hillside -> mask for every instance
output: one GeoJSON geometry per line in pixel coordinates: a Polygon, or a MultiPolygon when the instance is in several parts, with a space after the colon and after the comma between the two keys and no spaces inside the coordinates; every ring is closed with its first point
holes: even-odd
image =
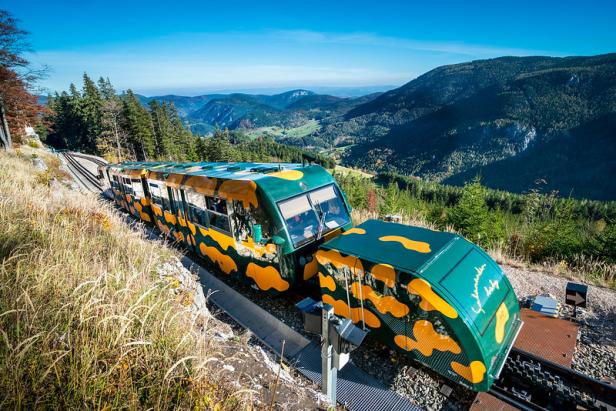
{"type": "Polygon", "coordinates": [[[0,151],[0,166],[6,172],[0,174],[0,217],[5,223],[0,233],[0,328],[3,342],[0,346],[0,381],[3,409],[110,409],[119,407],[130,409],[252,409],[270,401],[276,389],[275,409],[315,407],[315,392],[301,380],[277,374],[270,366],[272,358],[234,323],[225,323],[209,312],[199,279],[178,261],[182,254],[161,242],[149,240],[141,227],[127,224],[126,216],[96,195],[70,189],[70,178],[61,168],[60,159],[44,150],[23,146],[11,153],[0,151]]]}
{"type": "Polygon", "coordinates": [[[398,88],[350,110],[343,116],[324,123],[319,136],[323,145],[348,146],[344,160],[346,164],[379,171],[394,171],[433,180],[461,184],[478,173],[484,175],[486,185],[519,192],[532,188],[537,177],[547,179],[548,187],[577,196],[610,199],[616,198],[616,188],[608,183],[597,184],[603,174],[614,169],[612,157],[616,144],[616,129],[610,116],[616,112],[616,54],[588,57],[507,57],[439,67],[398,88]],[[525,173],[517,172],[523,163],[525,173]]]}
{"type": "MultiPolygon", "coordinates": [[[[306,127],[313,130],[312,122],[340,116],[357,106],[375,98],[382,93],[374,93],[356,98],[340,97],[324,94],[318,94],[308,90],[298,89],[272,95],[235,93],[203,95],[191,97],[172,95],[147,97],[136,95],[144,106],[152,100],[163,102],[173,103],[184,121],[193,131],[199,134],[205,134],[213,132],[217,127],[233,129],[241,128],[252,134],[259,134],[260,128],[276,127],[282,130],[306,127]]],[[[294,144],[305,145],[300,141],[293,141],[294,144]]]]}

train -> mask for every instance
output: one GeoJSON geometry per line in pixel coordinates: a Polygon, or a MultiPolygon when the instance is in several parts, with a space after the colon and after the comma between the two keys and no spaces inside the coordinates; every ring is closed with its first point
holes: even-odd
{"type": "Polygon", "coordinates": [[[144,222],[154,224],[168,237],[215,265],[223,275],[236,277],[267,293],[278,294],[301,289],[309,284],[318,284],[323,302],[332,305],[337,316],[347,318],[393,349],[414,359],[454,382],[476,391],[487,391],[498,377],[522,325],[518,300],[510,283],[500,267],[479,247],[456,234],[372,219],[354,227],[351,218],[352,208],[332,175],[320,165],[291,163],[161,162],[125,162],[99,166],[99,180],[118,206],[144,222]]]}

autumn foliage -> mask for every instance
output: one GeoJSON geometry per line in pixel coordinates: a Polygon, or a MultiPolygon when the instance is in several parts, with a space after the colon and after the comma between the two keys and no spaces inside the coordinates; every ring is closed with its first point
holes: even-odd
{"type": "Polygon", "coordinates": [[[18,21],[5,10],[0,10],[0,97],[3,103],[12,138],[14,143],[20,143],[24,136],[26,126],[35,127],[43,123],[43,117],[50,110],[38,103],[38,98],[31,92],[35,83],[41,76],[42,72],[33,69],[28,61],[22,56],[28,48],[26,41],[27,32],[18,27],[18,21]]]}

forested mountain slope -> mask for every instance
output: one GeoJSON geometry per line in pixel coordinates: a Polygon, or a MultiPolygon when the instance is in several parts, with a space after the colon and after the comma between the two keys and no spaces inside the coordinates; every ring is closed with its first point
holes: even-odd
{"type": "Polygon", "coordinates": [[[486,184],[508,190],[523,191],[532,187],[536,178],[546,179],[549,187],[578,196],[616,198],[616,191],[611,187],[598,188],[597,183],[603,173],[613,169],[613,154],[616,143],[616,128],[612,117],[616,112],[616,53],[591,57],[507,57],[439,67],[398,88],[356,107],[343,116],[324,125],[319,137],[328,144],[351,145],[346,154],[345,163],[369,169],[394,171],[429,179],[460,183],[479,173],[483,174],[486,184]]]}

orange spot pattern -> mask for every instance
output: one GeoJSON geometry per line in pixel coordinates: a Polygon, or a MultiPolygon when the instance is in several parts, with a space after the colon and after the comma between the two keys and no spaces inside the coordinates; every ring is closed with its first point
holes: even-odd
{"type": "Polygon", "coordinates": [[[360,260],[353,256],[342,256],[339,251],[333,250],[317,250],[316,257],[320,265],[332,264],[335,268],[340,269],[345,268],[351,271],[354,275],[363,276],[364,274],[363,266],[360,260]]]}
{"type": "Polygon", "coordinates": [[[220,197],[230,200],[241,201],[244,208],[248,209],[251,205],[256,208],[258,205],[256,194],[256,190],[257,186],[255,182],[250,180],[227,180],[219,187],[218,193],[220,197]]]}
{"type": "Polygon", "coordinates": [[[384,236],[379,238],[380,241],[387,242],[397,242],[401,244],[405,248],[409,250],[416,251],[422,253],[428,253],[431,251],[430,246],[427,242],[416,241],[400,236],[384,236]]]}
{"type": "Polygon", "coordinates": [[[350,229],[343,233],[343,235],[357,234],[362,235],[366,233],[365,229],[354,227],[350,229]]]}
{"type": "Polygon", "coordinates": [[[304,266],[303,275],[303,280],[307,280],[313,277],[317,273],[318,269],[318,263],[317,258],[313,256],[313,259],[304,266]]]}
{"type": "Polygon", "coordinates": [[[267,176],[274,177],[286,180],[293,181],[301,179],[304,175],[302,171],[296,170],[284,170],[273,173],[272,173],[267,176]]]}
{"type": "Polygon", "coordinates": [[[204,237],[206,236],[209,237],[219,245],[223,251],[227,251],[230,247],[231,248],[235,249],[235,240],[231,237],[220,232],[212,228],[208,229],[203,228],[199,226],[199,230],[204,237]]]}
{"type": "Polygon", "coordinates": [[[395,269],[391,265],[387,264],[376,264],[371,268],[370,273],[374,278],[378,280],[383,282],[386,286],[390,288],[394,288],[395,283],[396,275],[395,269]]]}
{"type": "Polygon", "coordinates": [[[384,296],[380,295],[367,285],[362,285],[361,288],[359,282],[354,282],[351,287],[352,293],[355,298],[362,300],[367,300],[371,301],[380,313],[384,314],[391,313],[392,316],[399,318],[406,316],[409,312],[409,307],[400,302],[393,296],[384,296]]]}
{"type": "Polygon", "coordinates": [[[466,366],[457,362],[451,362],[451,367],[455,372],[468,381],[474,384],[478,383],[483,381],[485,375],[486,369],[485,365],[480,361],[472,361],[469,366],[466,366]]]}
{"type": "Polygon", "coordinates": [[[453,307],[433,291],[430,284],[426,281],[422,279],[416,278],[411,281],[407,286],[408,291],[413,294],[422,297],[419,306],[422,310],[427,311],[437,310],[438,311],[447,317],[453,319],[458,317],[458,314],[453,307]]]}
{"type": "Polygon", "coordinates": [[[507,308],[505,303],[503,302],[498,309],[496,313],[495,339],[498,344],[502,343],[505,333],[505,326],[509,318],[509,312],[507,308]]]}
{"type": "Polygon", "coordinates": [[[166,222],[170,224],[175,225],[177,224],[176,216],[173,214],[166,211],[164,211],[164,217],[166,222]]]}
{"type": "Polygon", "coordinates": [[[241,242],[242,246],[243,246],[251,251],[252,255],[258,258],[262,258],[266,254],[274,254],[276,251],[276,244],[268,244],[264,245],[256,243],[254,241],[251,237],[246,241],[241,242]]]}
{"type": "MultiPolygon", "coordinates": [[[[325,293],[322,297],[322,301],[325,303],[333,306],[335,314],[346,318],[350,318],[354,323],[358,323],[362,321],[362,310],[360,307],[356,308],[350,308],[344,300],[336,300],[331,296],[325,293]]],[[[368,310],[364,309],[363,312],[366,325],[372,328],[379,328],[381,324],[380,320],[375,314],[368,310]]]]}
{"type": "Polygon", "coordinates": [[[160,217],[163,217],[163,212],[161,207],[160,209],[160,206],[153,204],[151,206],[152,211],[153,209],[154,214],[160,217]]]}
{"type": "Polygon", "coordinates": [[[320,286],[322,288],[326,288],[330,290],[331,292],[335,291],[336,287],[336,285],[335,281],[331,276],[323,275],[323,274],[319,272],[318,274],[320,286]]]}
{"type": "Polygon", "coordinates": [[[217,178],[210,178],[203,176],[191,176],[185,181],[184,186],[190,187],[199,193],[209,196],[214,196],[217,183],[217,178]]]}
{"type": "Polygon", "coordinates": [[[413,330],[414,339],[404,335],[398,335],[394,338],[394,342],[400,347],[408,351],[417,350],[424,355],[428,357],[432,355],[435,349],[443,352],[448,351],[454,354],[461,354],[461,348],[451,337],[439,334],[435,331],[432,323],[426,320],[419,320],[414,323],[413,330]]]}
{"type": "Polygon", "coordinates": [[[252,262],[247,265],[246,275],[254,280],[258,287],[263,290],[268,290],[272,288],[276,289],[278,291],[285,291],[290,288],[290,284],[282,278],[278,270],[272,266],[262,267],[252,262]]]}
{"type": "Polygon", "coordinates": [[[215,263],[219,266],[221,270],[227,274],[231,274],[232,272],[237,271],[237,266],[232,258],[222,253],[215,247],[209,247],[202,243],[199,244],[199,249],[203,256],[207,256],[211,261],[215,263]]]}
{"type": "Polygon", "coordinates": [[[170,174],[165,181],[166,185],[173,188],[178,188],[181,184],[182,180],[186,176],[182,174],[170,174]]]}

